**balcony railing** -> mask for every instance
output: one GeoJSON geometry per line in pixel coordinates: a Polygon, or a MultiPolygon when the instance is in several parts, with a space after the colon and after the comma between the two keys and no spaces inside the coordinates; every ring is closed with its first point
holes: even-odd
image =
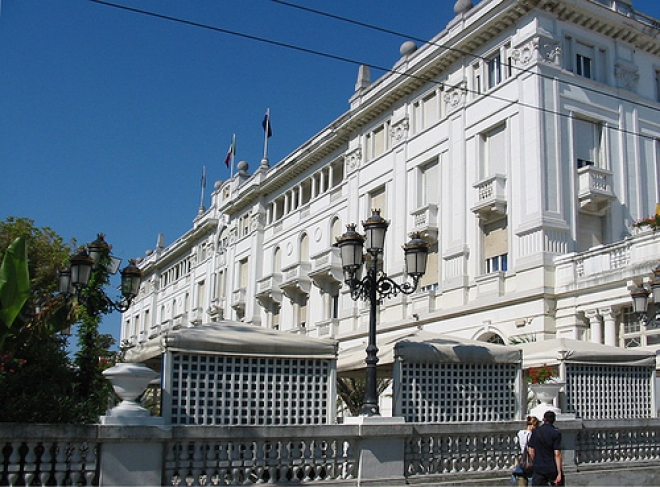
{"type": "Polygon", "coordinates": [[[593,165],[586,165],[578,169],[578,196],[582,211],[599,215],[603,215],[609,206],[610,201],[614,199],[614,195],[612,191],[612,173],[608,171],[593,165]]]}
{"type": "Polygon", "coordinates": [[[507,203],[506,194],[506,176],[501,174],[495,174],[473,184],[473,187],[477,189],[477,203],[470,209],[483,220],[488,220],[499,217],[506,214],[507,203]]]}

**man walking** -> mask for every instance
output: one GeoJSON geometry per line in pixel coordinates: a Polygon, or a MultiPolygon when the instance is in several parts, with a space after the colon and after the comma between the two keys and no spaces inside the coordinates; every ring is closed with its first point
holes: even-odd
{"type": "Polygon", "coordinates": [[[528,445],[530,455],[533,459],[533,473],[532,486],[564,485],[562,466],[561,439],[561,433],[553,426],[557,415],[552,411],[546,411],[543,418],[543,425],[533,430],[528,445]]]}

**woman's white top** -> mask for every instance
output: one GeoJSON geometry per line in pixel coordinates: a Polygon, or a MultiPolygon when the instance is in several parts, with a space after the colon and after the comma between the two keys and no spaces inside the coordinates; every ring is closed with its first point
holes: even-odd
{"type": "Polygon", "coordinates": [[[518,431],[517,435],[521,452],[522,453],[527,445],[528,442],[531,436],[532,431],[525,429],[518,431]]]}

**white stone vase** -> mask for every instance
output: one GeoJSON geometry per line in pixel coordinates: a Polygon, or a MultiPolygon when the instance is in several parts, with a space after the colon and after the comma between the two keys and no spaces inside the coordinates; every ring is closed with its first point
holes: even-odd
{"type": "Polygon", "coordinates": [[[149,411],[135,401],[146,389],[149,383],[159,375],[144,364],[130,363],[119,363],[101,373],[109,380],[115,392],[122,400],[120,404],[109,411],[109,415],[113,416],[134,417],[149,416],[149,411]]]}
{"type": "Polygon", "coordinates": [[[553,411],[556,415],[561,413],[561,409],[555,406],[555,399],[557,399],[560,391],[565,386],[565,381],[557,379],[551,379],[544,383],[534,384],[530,384],[530,388],[540,403],[530,411],[530,414],[542,421],[545,411],[553,411]]]}

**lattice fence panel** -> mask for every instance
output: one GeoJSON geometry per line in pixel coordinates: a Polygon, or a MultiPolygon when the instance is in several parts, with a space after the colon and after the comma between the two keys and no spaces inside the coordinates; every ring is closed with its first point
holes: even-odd
{"type": "Polygon", "coordinates": [[[516,402],[515,381],[518,367],[514,364],[408,363],[402,363],[401,386],[394,386],[401,391],[401,414],[408,422],[444,422],[503,421],[515,419],[516,402]]]}
{"type": "Polygon", "coordinates": [[[173,354],[172,407],[172,424],[218,425],[286,425],[327,424],[328,401],[335,399],[329,397],[328,379],[331,364],[327,360],[178,354],[173,354]]]}
{"type": "Polygon", "coordinates": [[[566,397],[566,412],[575,413],[578,418],[589,419],[618,419],[647,418],[651,416],[653,401],[651,383],[654,372],[653,367],[579,364],[567,364],[565,393],[566,397]]]}

